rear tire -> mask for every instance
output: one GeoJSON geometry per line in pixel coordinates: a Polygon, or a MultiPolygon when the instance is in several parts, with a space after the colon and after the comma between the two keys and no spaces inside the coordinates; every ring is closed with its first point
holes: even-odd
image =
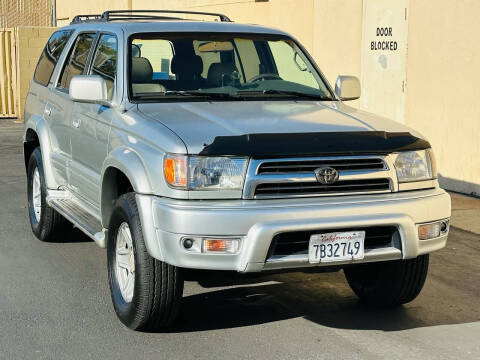
{"type": "Polygon", "coordinates": [[[29,217],[32,231],[39,240],[47,242],[59,242],[63,240],[67,230],[72,226],[67,220],[47,204],[46,199],[47,194],[41,150],[38,146],[31,154],[27,170],[27,193],[29,217]]]}
{"type": "Polygon", "coordinates": [[[107,254],[108,272],[112,301],[117,315],[123,324],[134,330],[157,330],[171,326],[176,319],[180,308],[184,283],[182,274],[179,268],[160,261],[151,257],[148,253],[144,242],[141,224],[134,193],[123,194],[117,201],[110,222],[108,235],[107,254]]]}
{"type": "Polygon", "coordinates": [[[428,270],[429,260],[429,255],[427,254],[413,259],[371,263],[348,267],[344,269],[345,276],[351,288],[358,297],[365,303],[370,305],[388,307],[398,306],[409,302],[413,300],[418,296],[424,285],[428,270]]]}

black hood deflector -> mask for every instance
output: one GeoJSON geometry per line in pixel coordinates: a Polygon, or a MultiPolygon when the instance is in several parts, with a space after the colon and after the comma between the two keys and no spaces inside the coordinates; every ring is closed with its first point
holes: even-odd
{"type": "Polygon", "coordinates": [[[251,134],[236,136],[217,136],[211,144],[205,146],[199,155],[212,156],[245,156],[257,158],[274,157],[350,155],[373,154],[387,154],[395,152],[426,149],[430,147],[429,142],[414,136],[408,132],[401,132],[391,133],[380,131],[362,131],[358,132],[327,132],[305,133],[271,133],[251,134]]]}

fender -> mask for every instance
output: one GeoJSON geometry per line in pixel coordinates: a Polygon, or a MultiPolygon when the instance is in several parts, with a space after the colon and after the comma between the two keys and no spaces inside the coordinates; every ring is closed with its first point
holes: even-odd
{"type": "Polygon", "coordinates": [[[103,186],[103,180],[106,170],[111,167],[118,169],[126,175],[133,187],[136,193],[147,194],[152,194],[152,185],[149,173],[147,171],[139,155],[135,151],[130,148],[124,147],[117,147],[107,157],[103,163],[101,175],[102,181],[102,188],[103,186]]]}
{"type": "Polygon", "coordinates": [[[122,172],[130,181],[136,194],[137,205],[142,225],[142,230],[145,244],[148,252],[152,257],[163,260],[161,248],[156,236],[155,229],[153,222],[153,217],[151,199],[148,195],[153,193],[151,178],[140,157],[134,150],[126,147],[119,147],[112,151],[105,160],[102,169],[101,209],[102,213],[102,223],[104,227],[108,227],[109,218],[112,208],[112,204],[105,203],[103,194],[109,190],[104,188],[104,180],[107,169],[114,168],[122,172]]]}
{"type": "Polygon", "coordinates": [[[44,167],[44,174],[46,185],[48,189],[56,189],[60,186],[55,179],[53,171],[53,167],[51,161],[51,143],[47,125],[42,117],[38,115],[34,115],[28,119],[25,125],[24,137],[23,141],[26,142],[26,134],[29,129],[33,130],[37,134],[40,144],[40,145],[44,167]]]}

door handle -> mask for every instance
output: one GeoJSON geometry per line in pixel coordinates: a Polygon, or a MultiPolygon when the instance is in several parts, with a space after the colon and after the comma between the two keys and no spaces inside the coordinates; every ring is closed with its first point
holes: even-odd
{"type": "Polygon", "coordinates": [[[79,128],[80,124],[80,119],[78,118],[74,118],[72,122],[73,127],[78,128],[79,128]]]}
{"type": "Polygon", "coordinates": [[[48,107],[46,107],[44,112],[46,116],[50,116],[51,114],[51,108],[47,106],[48,107]]]}

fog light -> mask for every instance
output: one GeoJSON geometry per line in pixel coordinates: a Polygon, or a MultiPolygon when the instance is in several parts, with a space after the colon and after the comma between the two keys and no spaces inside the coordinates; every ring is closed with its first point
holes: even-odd
{"type": "Polygon", "coordinates": [[[194,240],[189,238],[187,238],[183,240],[183,245],[185,249],[189,249],[192,248],[193,244],[194,244],[194,240]]]}
{"type": "Polygon", "coordinates": [[[180,242],[181,246],[186,250],[190,252],[195,252],[200,253],[201,251],[201,246],[202,242],[201,239],[192,237],[185,237],[187,238],[182,238],[180,242]]]}
{"type": "Polygon", "coordinates": [[[441,224],[441,230],[440,228],[441,233],[446,233],[448,231],[449,227],[449,222],[447,219],[446,221],[442,221],[441,224]]]}
{"type": "Polygon", "coordinates": [[[206,238],[203,243],[204,243],[203,248],[204,252],[227,253],[236,253],[239,248],[239,239],[216,239],[206,238]]]}

